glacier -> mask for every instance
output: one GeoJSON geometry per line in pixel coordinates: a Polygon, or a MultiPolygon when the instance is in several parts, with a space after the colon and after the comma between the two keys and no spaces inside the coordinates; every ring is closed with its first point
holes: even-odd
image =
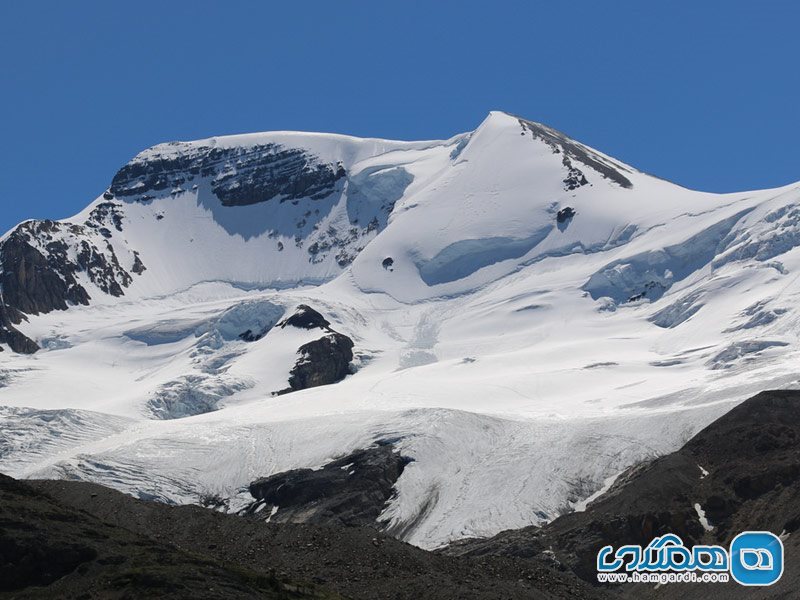
{"type": "Polygon", "coordinates": [[[143,151],[119,172],[107,191],[76,216],[59,222],[27,222],[0,237],[3,252],[0,289],[11,327],[39,347],[35,353],[0,352],[0,471],[19,478],[61,477],[95,481],[144,498],[191,504],[212,493],[243,507],[250,481],[289,469],[316,466],[388,438],[410,459],[382,516],[402,539],[426,548],[550,520],[584,505],[626,467],[677,449],[698,430],[763,388],[795,388],[800,260],[800,183],[777,189],[720,194],[692,191],[637,170],[542,125],[501,112],[491,112],[476,130],[441,141],[403,142],[314,133],[274,132],[165,144],[143,151]],[[352,370],[341,382],[282,395],[300,346],[319,337],[319,332],[275,326],[299,305],[310,305],[355,343],[352,370]],[[19,255],[44,269],[65,298],[39,298],[29,272],[20,273],[19,255]],[[559,221],[559,212],[569,207],[571,218],[559,221]]]}

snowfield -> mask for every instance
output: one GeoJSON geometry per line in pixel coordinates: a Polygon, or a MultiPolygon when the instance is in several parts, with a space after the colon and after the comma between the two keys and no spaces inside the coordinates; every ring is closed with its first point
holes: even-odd
{"type": "MultiPolygon", "coordinates": [[[[245,505],[249,481],[288,469],[320,466],[353,450],[388,439],[411,458],[383,515],[396,535],[423,548],[551,520],[566,511],[581,510],[626,467],[676,449],[693,434],[745,398],[763,389],[797,387],[800,250],[800,184],[772,190],[721,195],[692,191],[645,174],[542,126],[496,111],[473,132],[438,142],[392,142],[323,134],[267,133],[157,146],[133,159],[144,165],[222,149],[298,148],[309,154],[315,174],[332,164],[319,197],[292,198],[285,190],[265,202],[226,206],[214,193],[222,181],[228,194],[274,171],[246,170],[246,159],[227,161],[207,178],[178,178],[153,193],[118,197],[123,224],[107,239],[124,269],[138,256],[146,268],[115,298],[81,274],[91,304],[34,315],[17,327],[42,347],[35,355],[0,353],[0,471],[19,478],[68,477],[95,481],[143,497],[188,504],[211,492],[228,499],[230,511],[245,505]],[[354,342],[353,374],[336,384],[281,395],[300,346],[320,336],[318,332],[275,326],[300,304],[310,305],[354,342]]],[[[102,197],[69,223],[87,219],[102,197]]]]}

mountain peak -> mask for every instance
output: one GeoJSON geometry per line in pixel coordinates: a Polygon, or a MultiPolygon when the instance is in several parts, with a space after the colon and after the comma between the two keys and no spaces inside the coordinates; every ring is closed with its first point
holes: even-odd
{"type": "MultiPolygon", "coordinates": [[[[211,491],[235,510],[250,482],[282,470],[307,469],[391,439],[415,464],[401,474],[380,519],[409,542],[433,548],[459,537],[492,535],[502,529],[547,521],[604,486],[605,479],[660,450],[670,449],[723,411],[721,398],[741,399],[763,385],[796,381],[798,265],[800,194],[790,189],[720,195],[694,192],[648,177],[540,123],[493,110],[475,132],[436,142],[394,142],[309,134],[268,133],[252,138],[169,146],[122,169],[109,189],[80,214],[64,221],[28,221],[0,240],[0,374],[3,428],[13,432],[0,457],[0,470],[16,476],[58,475],[98,481],[176,502],[194,502],[211,491]],[[292,315],[312,312],[323,326],[291,326],[292,315]],[[608,459],[600,465],[583,461],[586,451],[608,459]],[[168,430],[151,420],[176,418],[168,430]],[[487,508],[487,485],[499,491],[487,508]],[[513,479],[523,487],[495,484],[513,479]]],[[[342,480],[359,480],[357,473],[336,468],[342,480]]]]}
{"type": "Polygon", "coordinates": [[[628,175],[638,172],[631,167],[613,159],[602,153],[571,138],[562,132],[545,124],[527,119],[502,111],[492,110],[475,131],[475,134],[492,132],[493,135],[499,133],[519,135],[530,135],[534,140],[546,144],[554,154],[561,154],[563,165],[568,169],[572,169],[572,163],[577,162],[596,171],[604,178],[623,188],[629,189],[634,186],[628,175]]]}

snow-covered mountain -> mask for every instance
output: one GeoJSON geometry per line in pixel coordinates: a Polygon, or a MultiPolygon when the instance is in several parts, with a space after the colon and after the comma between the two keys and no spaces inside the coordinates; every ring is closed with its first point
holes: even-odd
{"type": "Polygon", "coordinates": [[[0,470],[16,477],[70,477],[92,480],[143,496],[188,503],[213,493],[235,511],[249,503],[248,483],[281,471],[322,465],[380,440],[409,458],[380,517],[390,531],[424,548],[550,520],[608,486],[617,474],[635,462],[675,450],[694,433],[753,393],[766,388],[796,386],[800,256],[800,183],[773,190],[720,195],[692,191],[645,174],[538,123],[493,111],[476,130],[444,141],[400,142],[325,134],[265,133],[159,145],[141,153],[115,175],[107,191],[71,220],[24,222],[0,239],[0,419],[0,470]]]}

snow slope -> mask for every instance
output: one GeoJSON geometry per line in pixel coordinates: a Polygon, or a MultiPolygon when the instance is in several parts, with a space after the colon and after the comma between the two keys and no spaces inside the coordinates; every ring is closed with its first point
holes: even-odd
{"type": "Polygon", "coordinates": [[[145,267],[117,297],[104,292],[80,269],[77,275],[91,297],[90,304],[29,316],[17,327],[43,349],[32,355],[0,353],[0,470],[16,477],[77,477],[173,502],[194,502],[209,491],[230,499],[231,511],[245,503],[248,482],[285,469],[316,466],[380,439],[390,439],[414,461],[406,468],[384,513],[399,536],[424,548],[548,520],[575,508],[630,464],[674,450],[695,432],[757,390],[796,386],[800,250],[800,184],[773,190],[721,195],[691,191],[638,171],[541,125],[496,111],[473,132],[439,142],[395,142],[319,134],[257,134],[157,146],[139,155],[114,180],[112,198],[100,198],[68,223],[83,223],[103,202],[114,202],[123,222],[107,239],[126,270],[138,255],[145,267]],[[300,303],[312,306],[355,343],[354,373],[338,383],[273,397],[286,383],[299,347],[319,333],[274,326],[300,303]],[[256,342],[238,338],[245,329],[264,333],[256,342]]]}

